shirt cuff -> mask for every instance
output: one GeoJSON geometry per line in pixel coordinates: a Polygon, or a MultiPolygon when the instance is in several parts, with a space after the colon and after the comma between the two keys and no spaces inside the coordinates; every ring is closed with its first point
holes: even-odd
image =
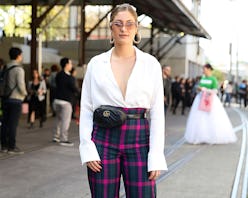
{"type": "Polygon", "coordinates": [[[95,144],[92,141],[91,143],[85,144],[80,144],[79,148],[80,154],[82,165],[84,165],[84,163],[91,161],[100,161],[100,157],[97,151],[95,144]]]}
{"type": "Polygon", "coordinates": [[[161,170],[168,170],[167,165],[164,154],[162,152],[161,154],[153,153],[149,152],[148,155],[148,172],[152,171],[161,170]]]}

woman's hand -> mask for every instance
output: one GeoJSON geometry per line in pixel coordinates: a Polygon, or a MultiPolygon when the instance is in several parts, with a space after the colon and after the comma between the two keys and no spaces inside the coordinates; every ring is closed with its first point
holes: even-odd
{"type": "Polygon", "coordinates": [[[149,172],[149,180],[154,180],[158,178],[160,174],[160,171],[156,170],[157,171],[153,171],[149,172]]]}
{"type": "Polygon", "coordinates": [[[86,163],[88,164],[87,165],[92,171],[96,172],[100,172],[102,168],[100,164],[101,164],[101,161],[90,161],[86,163]]]}
{"type": "Polygon", "coordinates": [[[43,95],[43,90],[41,89],[38,90],[38,95],[43,95]]]}
{"type": "Polygon", "coordinates": [[[207,88],[203,87],[199,87],[200,91],[207,91],[207,88]]]}

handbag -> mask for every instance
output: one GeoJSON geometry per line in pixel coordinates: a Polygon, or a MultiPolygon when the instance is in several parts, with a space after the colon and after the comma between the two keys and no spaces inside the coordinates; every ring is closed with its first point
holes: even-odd
{"type": "Polygon", "coordinates": [[[201,97],[199,106],[199,110],[206,111],[206,112],[210,112],[212,108],[213,99],[214,93],[211,91],[203,91],[201,97]]]}
{"type": "Polygon", "coordinates": [[[93,122],[99,126],[105,128],[112,128],[120,126],[124,123],[127,118],[127,116],[125,112],[121,109],[120,108],[108,105],[102,105],[94,111],[93,116],[93,122]]]}

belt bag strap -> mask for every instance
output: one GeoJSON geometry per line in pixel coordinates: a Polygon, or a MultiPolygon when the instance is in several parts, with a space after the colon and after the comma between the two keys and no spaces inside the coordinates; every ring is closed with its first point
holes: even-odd
{"type": "Polygon", "coordinates": [[[145,113],[141,113],[143,114],[125,114],[127,115],[127,119],[143,119],[147,118],[147,114],[145,113]]]}

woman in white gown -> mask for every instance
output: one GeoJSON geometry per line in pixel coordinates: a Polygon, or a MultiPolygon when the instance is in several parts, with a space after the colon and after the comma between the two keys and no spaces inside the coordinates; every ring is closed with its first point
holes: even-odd
{"type": "Polygon", "coordinates": [[[199,91],[194,101],[188,118],[186,127],[185,138],[188,143],[195,144],[205,143],[210,144],[223,144],[232,143],[236,141],[236,136],[233,130],[233,128],[228,116],[220,100],[217,95],[218,82],[216,78],[212,76],[212,72],[213,68],[210,64],[206,64],[203,68],[203,72],[204,74],[200,81],[198,89],[199,91]],[[202,96],[204,92],[208,94],[212,94],[212,104],[210,109],[204,110],[201,109],[202,106],[200,104],[202,96]]]}

